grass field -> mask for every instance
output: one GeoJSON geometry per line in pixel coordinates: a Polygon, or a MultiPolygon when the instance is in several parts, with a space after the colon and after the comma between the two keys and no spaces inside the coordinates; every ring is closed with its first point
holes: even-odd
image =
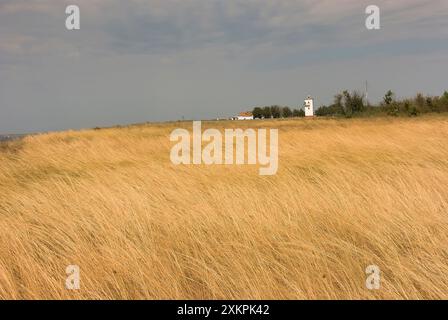
{"type": "Polygon", "coordinates": [[[426,116],[416,118],[332,119],[203,123],[203,127],[263,127],[279,129],[279,170],[276,176],[259,176],[257,166],[173,166],[170,161],[170,132],[179,126],[191,129],[191,123],[156,124],[97,130],[73,131],[33,136],[0,145],[0,299],[362,299],[448,299],[448,116],[426,116]],[[372,264],[380,266],[382,274],[381,290],[367,291],[365,268],[372,264]],[[80,265],[81,289],[75,292],[65,289],[66,265],[80,265]]]}

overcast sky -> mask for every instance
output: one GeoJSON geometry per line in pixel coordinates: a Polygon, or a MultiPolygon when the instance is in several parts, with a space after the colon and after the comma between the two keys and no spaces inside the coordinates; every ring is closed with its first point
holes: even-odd
{"type": "Polygon", "coordinates": [[[15,133],[82,128],[150,121],[227,117],[255,106],[277,104],[297,107],[308,94],[314,95],[319,105],[330,103],[334,94],[343,89],[363,89],[365,80],[369,80],[371,101],[378,101],[387,89],[392,89],[399,96],[410,96],[420,91],[426,94],[439,95],[448,87],[448,0],[148,0],[0,0],[0,133],[15,133]],[[73,3],[81,8],[81,31],[68,31],[65,27],[65,7],[73,3]],[[381,31],[368,31],[365,26],[365,8],[371,4],[381,7],[381,31]]]}

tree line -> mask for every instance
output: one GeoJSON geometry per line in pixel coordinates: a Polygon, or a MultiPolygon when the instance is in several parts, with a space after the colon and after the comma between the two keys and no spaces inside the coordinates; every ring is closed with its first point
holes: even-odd
{"type": "MultiPolygon", "coordinates": [[[[426,96],[420,93],[411,98],[397,99],[395,93],[390,90],[385,94],[381,102],[377,105],[373,105],[367,102],[364,95],[357,91],[350,92],[346,90],[335,95],[332,104],[321,106],[315,110],[315,116],[345,117],[349,118],[358,116],[383,115],[398,116],[402,115],[415,116],[420,114],[434,112],[438,113],[443,112],[448,112],[448,91],[446,91],[440,96],[426,96]]],[[[274,106],[257,107],[253,108],[252,115],[257,119],[304,117],[305,113],[302,108],[292,109],[287,106],[272,105],[274,106]]]]}
{"type": "Polygon", "coordinates": [[[306,115],[303,109],[291,109],[290,107],[286,106],[272,105],[274,106],[255,107],[252,112],[254,118],[259,119],[280,118],[303,117],[306,115]]]}
{"type": "Polygon", "coordinates": [[[448,91],[446,91],[440,96],[425,96],[420,93],[411,98],[397,99],[393,91],[389,90],[384,96],[381,102],[376,105],[372,105],[365,101],[365,96],[356,91],[351,92],[345,91],[335,96],[332,104],[328,106],[322,106],[316,110],[316,116],[341,116],[345,117],[364,116],[379,114],[394,116],[406,115],[411,116],[416,116],[419,114],[434,112],[438,113],[443,112],[448,112],[448,91]]]}

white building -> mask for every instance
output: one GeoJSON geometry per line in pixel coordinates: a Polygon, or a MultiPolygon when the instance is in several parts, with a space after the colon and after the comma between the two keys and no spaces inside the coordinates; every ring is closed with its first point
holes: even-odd
{"type": "Polygon", "coordinates": [[[307,99],[304,100],[305,116],[308,117],[314,117],[314,101],[312,97],[310,96],[308,96],[307,99]]]}
{"type": "Polygon", "coordinates": [[[250,112],[242,112],[237,116],[237,120],[254,120],[254,117],[252,113],[250,112]]]}

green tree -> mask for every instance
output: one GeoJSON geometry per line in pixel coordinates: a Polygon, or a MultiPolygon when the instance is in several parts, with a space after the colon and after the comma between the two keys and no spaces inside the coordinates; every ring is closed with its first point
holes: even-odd
{"type": "Polygon", "coordinates": [[[279,106],[275,105],[276,106],[271,106],[270,108],[271,116],[274,118],[280,118],[281,116],[281,108],[279,106]]]}
{"type": "Polygon", "coordinates": [[[334,96],[334,101],[333,105],[329,107],[327,115],[331,113],[332,114],[345,114],[343,103],[343,95],[340,93],[339,93],[334,96]]]}
{"type": "Polygon", "coordinates": [[[364,98],[362,94],[357,91],[353,91],[351,95],[351,99],[349,102],[353,111],[359,113],[364,111],[364,98]]]}
{"type": "Polygon", "coordinates": [[[351,101],[351,94],[346,90],[342,92],[343,102],[343,107],[344,113],[346,117],[352,117],[353,113],[353,111],[351,101]]]}
{"type": "Polygon", "coordinates": [[[267,106],[263,108],[263,117],[266,119],[270,119],[272,116],[271,112],[271,108],[267,106]]]}
{"type": "Polygon", "coordinates": [[[283,107],[282,111],[282,115],[285,119],[286,118],[292,117],[293,113],[289,107],[283,107]]]}
{"type": "Polygon", "coordinates": [[[319,107],[316,111],[316,116],[328,116],[335,115],[336,113],[334,107],[335,106],[334,104],[330,106],[326,106],[324,105],[319,107]]]}
{"type": "Polygon", "coordinates": [[[448,111],[448,91],[445,91],[443,95],[440,97],[439,102],[440,110],[443,111],[448,111]]]}
{"type": "Polygon", "coordinates": [[[383,99],[383,101],[385,105],[389,105],[392,104],[392,103],[394,99],[394,94],[390,89],[385,95],[383,99]]]}
{"type": "Polygon", "coordinates": [[[258,107],[255,107],[252,112],[254,117],[255,118],[260,119],[264,117],[264,113],[262,108],[258,107]]]}
{"type": "Polygon", "coordinates": [[[305,117],[305,113],[303,109],[294,109],[293,112],[293,117],[305,117]]]}
{"type": "Polygon", "coordinates": [[[346,117],[350,117],[355,113],[360,113],[364,111],[364,104],[363,97],[358,91],[354,91],[351,93],[346,90],[342,92],[342,101],[344,113],[346,117]]]}
{"type": "Polygon", "coordinates": [[[445,91],[441,98],[443,100],[447,102],[448,104],[448,91],[445,91]]]}
{"type": "Polygon", "coordinates": [[[415,98],[415,102],[418,108],[419,107],[420,109],[424,108],[425,103],[425,99],[423,95],[424,94],[418,93],[415,98]]]}
{"type": "Polygon", "coordinates": [[[343,109],[343,105],[342,103],[343,99],[343,95],[339,93],[334,96],[334,105],[338,108],[343,109]]]}

